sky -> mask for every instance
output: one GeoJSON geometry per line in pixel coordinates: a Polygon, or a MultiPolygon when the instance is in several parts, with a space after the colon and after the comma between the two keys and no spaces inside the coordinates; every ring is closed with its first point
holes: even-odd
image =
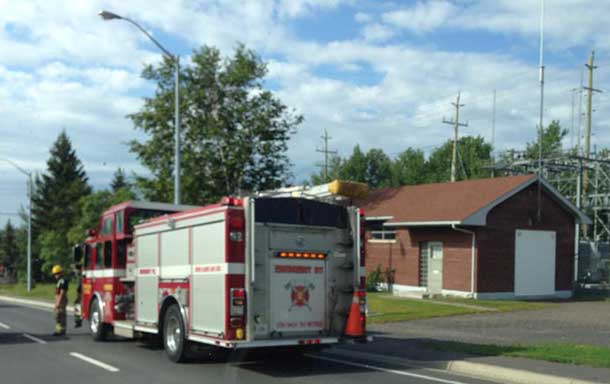
{"type": "MultiPolygon", "coordinates": [[[[287,105],[304,115],[305,120],[291,140],[289,152],[295,183],[307,179],[320,159],[321,136],[325,128],[332,138],[328,147],[347,157],[357,143],[363,149],[382,148],[391,158],[410,146],[429,152],[452,137],[452,127],[441,122],[454,116],[451,104],[461,91],[460,121],[468,122],[459,135],[480,135],[492,141],[492,94],[496,91],[495,149],[522,148],[535,139],[540,97],[538,80],[540,8],[539,0],[438,0],[434,1],[334,0],[216,0],[204,1],[168,0],[151,2],[147,0],[0,0],[0,158],[8,158],[31,172],[44,172],[50,146],[62,129],[68,133],[94,188],[106,188],[117,167],[140,174],[147,173],[125,144],[131,140],[145,138],[125,116],[139,110],[145,97],[154,95],[154,85],[139,76],[144,65],[158,63],[161,57],[156,47],[131,25],[121,20],[103,21],[96,13],[105,9],[135,20],[186,63],[193,49],[206,45],[217,46],[224,55],[230,55],[239,42],[257,51],[269,66],[265,84],[287,105]]],[[[595,49],[594,87],[603,91],[593,97],[592,143],[598,147],[609,146],[610,92],[610,2],[591,0],[547,0],[544,20],[545,124],[556,118],[570,132],[563,143],[567,148],[576,142],[579,96],[571,90],[579,87],[581,72],[591,51],[595,49]]],[[[0,224],[26,204],[26,178],[7,163],[0,160],[0,224]]]]}

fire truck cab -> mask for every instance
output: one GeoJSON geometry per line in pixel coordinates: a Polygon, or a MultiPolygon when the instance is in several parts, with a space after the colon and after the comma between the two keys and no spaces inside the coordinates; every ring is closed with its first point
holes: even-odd
{"type": "Polygon", "coordinates": [[[142,202],[128,202],[114,206],[104,213],[97,231],[92,231],[83,246],[82,311],[94,339],[103,340],[112,332],[116,335],[133,338],[146,333],[160,336],[169,358],[174,361],[182,361],[197,342],[230,349],[285,346],[306,347],[342,342],[349,336],[350,340],[366,341],[365,252],[360,210],[354,207],[303,197],[258,195],[241,199],[224,197],[220,203],[202,207],[192,207],[142,202]]]}

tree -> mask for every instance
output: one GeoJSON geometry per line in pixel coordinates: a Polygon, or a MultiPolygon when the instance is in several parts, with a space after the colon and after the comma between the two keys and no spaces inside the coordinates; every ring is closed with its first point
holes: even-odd
{"type": "Polygon", "coordinates": [[[115,172],[113,176],[113,180],[112,180],[110,185],[113,192],[117,192],[121,189],[130,189],[130,185],[127,180],[126,176],[123,170],[119,167],[115,172]]]}
{"type": "Polygon", "coordinates": [[[370,149],[366,156],[367,170],[365,181],[371,188],[379,188],[390,187],[392,183],[392,162],[388,156],[380,149],[370,149]]]}
{"type": "Polygon", "coordinates": [[[367,161],[366,156],[361,150],[359,145],[356,145],[353,150],[352,155],[344,161],[341,167],[339,174],[341,179],[346,180],[362,182],[365,182],[367,177],[367,161]]]}
{"type": "Polygon", "coordinates": [[[407,148],[406,150],[399,154],[392,164],[392,186],[413,185],[423,183],[425,180],[425,158],[422,150],[407,148]]]}
{"type": "Polygon", "coordinates": [[[0,255],[2,256],[1,261],[8,278],[14,281],[17,276],[17,268],[19,261],[19,248],[18,246],[16,230],[9,219],[6,224],[4,229],[0,237],[1,243],[0,255]]]}
{"type": "MultiPolygon", "coordinates": [[[[482,136],[464,136],[458,140],[457,175],[457,180],[473,179],[486,177],[490,177],[490,170],[483,168],[490,164],[492,146],[485,142],[482,136]]],[[[426,164],[426,182],[446,182],[450,180],[450,175],[453,141],[449,139],[446,143],[432,152],[426,164]]]]}
{"type": "Polygon", "coordinates": [[[367,183],[372,188],[378,188],[391,186],[392,181],[392,162],[386,154],[380,149],[371,149],[366,154],[360,149],[359,145],[356,145],[351,156],[337,165],[339,171],[335,173],[340,179],[367,183]]]}
{"type": "MultiPolygon", "coordinates": [[[[559,120],[553,120],[542,132],[542,156],[543,158],[561,154],[562,146],[562,141],[568,132],[560,126],[559,120]]],[[[530,159],[538,159],[539,155],[539,137],[537,134],[535,142],[527,143],[525,156],[530,159]]]]}
{"type": "Polygon", "coordinates": [[[70,251],[67,234],[76,221],[78,213],[78,203],[81,197],[87,195],[91,192],[83,166],[76,154],[66,133],[61,132],[51,149],[46,172],[35,179],[35,190],[33,196],[33,224],[43,264],[42,268],[47,272],[55,262],[67,266],[70,260],[70,251]]]}
{"type": "MultiPolygon", "coordinates": [[[[203,204],[215,201],[221,196],[234,193],[239,190],[262,190],[278,187],[289,178],[290,163],[286,155],[288,139],[304,118],[289,109],[269,91],[263,88],[263,79],[267,72],[267,66],[256,53],[239,45],[231,57],[222,58],[218,49],[205,46],[193,52],[192,65],[182,67],[180,90],[181,97],[182,189],[182,201],[191,204],[203,204]]],[[[130,115],[135,127],[148,135],[146,141],[132,141],[130,148],[150,171],[153,177],[138,176],[135,182],[146,198],[161,201],[171,201],[173,194],[173,132],[174,100],[173,63],[168,58],[158,67],[149,66],[144,69],[142,77],[157,82],[157,89],[154,97],[146,98],[140,111],[130,115]]]]}

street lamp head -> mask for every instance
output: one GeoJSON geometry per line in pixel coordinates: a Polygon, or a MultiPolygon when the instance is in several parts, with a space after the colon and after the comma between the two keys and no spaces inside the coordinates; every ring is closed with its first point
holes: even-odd
{"type": "Polygon", "coordinates": [[[98,15],[103,18],[101,19],[108,20],[117,19],[121,19],[124,18],[114,13],[107,11],[103,10],[98,13],[98,15]]]}

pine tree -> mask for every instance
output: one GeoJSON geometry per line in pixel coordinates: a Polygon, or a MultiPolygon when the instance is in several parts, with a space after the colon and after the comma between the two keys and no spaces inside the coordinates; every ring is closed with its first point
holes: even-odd
{"type": "Polygon", "coordinates": [[[50,156],[47,162],[47,169],[45,173],[36,177],[33,198],[33,224],[38,244],[40,248],[40,257],[43,262],[42,269],[47,270],[56,262],[68,266],[70,258],[70,248],[68,243],[67,234],[70,228],[76,223],[78,214],[78,203],[80,198],[91,193],[91,189],[83,166],[76,154],[66,133],[62,131],[50,150],[50,156]]]}
{"type": "Polygon", "coordinates": [[[113,180],[111,182],[110,187],[111,185],[112,192],[116,192],[123,188],[127,189],[131,188],[128,182],[125,174],[123,170],[119,167],[115,172],[113,176],[113,180]]]}
{"type": "Polygon", "coordinates": [[[16,231],[10,220],[8,220],[2,233],[0,254],[2,255],[1,262],[6,272],[6,276],[13,281],[16,279],[17,273],[17,266],[19,259],[19,252],[16,235],[16,231]]]}

